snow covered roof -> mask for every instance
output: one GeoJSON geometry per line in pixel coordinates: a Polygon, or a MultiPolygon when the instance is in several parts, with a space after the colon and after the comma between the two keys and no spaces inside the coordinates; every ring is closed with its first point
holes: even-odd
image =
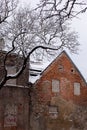
{"type": "Polygon", "coordinates": [[[34,82],[40,78],[40,75],[45,68],[49,65],[49,62],[48,61],[44,62],[32,62],[34,61],[30,62],[30,67],[29,71],[30,73],[29,78],[29,82],[34,83],[36,83],[34,82]]]}

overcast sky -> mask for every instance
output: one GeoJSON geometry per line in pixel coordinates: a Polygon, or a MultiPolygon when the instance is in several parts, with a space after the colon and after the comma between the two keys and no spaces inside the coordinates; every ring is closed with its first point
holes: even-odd
{"type": "MultiPolygon", "coordinates": [[[[80,71],[86,80],[87,80],[87,12],[85,13],[80,15],[78,19],[74,18],[72,23],[72,27],[77,33],[78,31],[79,40],[78,38],[80,45],[79,52],[78,52],[79,54],[78,55],[74,54],[73,55],[69,53],[69,55],[80,71]]],[[[21,2],[22,6],[28,4],[31,6],[29,7],[35,7],[35,6],[38,2],[40,0],[20,0],[20,4],[21,2]]]]}
{"type": "Polygon", "coordinates": [[[86,80],[87,80],[87,11],[85,14],[81,14],[79,17],[79,19],[74,19],[72,24],[72,28],[74,28],[78,33],[79,39],[78,39],[80,44],[79,53],[78,55],[72,55],[72,57],[79,70],[81,71],[86,80]]]}

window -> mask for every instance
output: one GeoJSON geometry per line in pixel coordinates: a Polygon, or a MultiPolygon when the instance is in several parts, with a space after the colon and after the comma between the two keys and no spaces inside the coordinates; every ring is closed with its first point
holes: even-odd
{"type": "Polygon", "coordinates": [[[57,106],[49,106],[49,114],[52,119],[56,119],[58,116],[58,110],[57,106]]]}
{"type": "Polygon", "coordinates": [[[53,79],[52,82],[52,92],[59,92],[60,91],[59,84],[59,80],[53,79]]]}
{"type": "Polygon", "coordinates": [[[80,94],[80,83],[76,82],[74,84],[74,95],[75,95],[79,96],[80,94]]]}
{"type": "Polygon", "coordinates": [[[50,92],[51,84],[51,82],[47,80],[43,82],[42,83],[42,89],[44,93],[46,93],[50,92]]]}
{"type": "Polygon", "coordinates": [[[60,66],[59,64],[58,69],[61,73],[62,72],[64,68],[61,64],[60,66]]]}

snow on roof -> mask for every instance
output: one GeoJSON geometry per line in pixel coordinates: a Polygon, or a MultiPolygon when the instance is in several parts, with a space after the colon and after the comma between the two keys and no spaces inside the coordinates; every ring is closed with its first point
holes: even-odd
{"type": "Polygon", "coordinates": [[[30,69],[29,82],[33,83],[37,82],[35,81],[38,80],[40,77],[41,72],[51,63],[47,61],[45,62],[32,62],[34,61],[30,62],[30,69]]]}
{"type": "Polygon", "coordinates": [[[29,82],[34,83],[40,78],[40,75],[36,75],[38,76],[29,76],[29,82]]]}
{"type": "Polygon", "coordinates": [[[49,62],[48,61],[44,62],[43,61],[41,62],[31,62],[30,65],[30,69],[31,69],[44,70],[49,64],[49,62]]]}
{"type": "MultiPolygon", "coordinates": [[[[48,62],[50,61],[47,61],[43,62],[35,62],[37,63],[33,62],[31,63],[30,68],[32,69],[41,70],[41,72],[46,69],[46,67],[53,61],[48,62]]],[[[84,70],[85,72],[84,67],[85,66],[81,67],[81,66],[77,64],[78,60],[78,55],[73,55],[73,56],[68,53],[69,56],[72,61],[74,61],[75,65],[79,67],[76,67],[80,70],[81,74],[85,80],[86,82],[87,80],[86,81],[87,77],[85,75],[87,74],[84,74],[84,70]],[[73,57],[74,57],[74,58],[73,59],[73,57]],[[77,60],[76,61],[76,59],[77,59],[77,60]]],[[[40,78],[40,74],[39,72],[37,76],[28,76],[30,77],[29,82],[33,83],[40,78]]],[[[55,59],[55,58],[54,57],[54,59],[55,59]]]]}

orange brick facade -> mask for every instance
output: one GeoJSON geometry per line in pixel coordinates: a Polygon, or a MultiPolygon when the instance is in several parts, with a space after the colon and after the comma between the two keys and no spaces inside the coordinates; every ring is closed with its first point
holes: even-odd
{"type": "Polygon", "coordinates": [[[52,99],[52,97],[58,97],[56,96],[61,95],[62,98],[68,101],[71,101],[76,104],[85,104],[86,106],[87,100],[87,85],[83,77],[77,68],[71,60],[65,51],[63,51],[50,65],[46,68],[42,74],[41,78],[37,81],[35,85],[37,86],[37,89],[40,96],[40,99],[43,101],[50,102],[52,99]],[[54,80],[52,79],[60,81],[59,82],[59,92],[52,92],[52,80],[54,80]],[[75,95],[74,92],[74,84],[75,82],[80,83],[80,93],[79,95],[75,95]]]}

